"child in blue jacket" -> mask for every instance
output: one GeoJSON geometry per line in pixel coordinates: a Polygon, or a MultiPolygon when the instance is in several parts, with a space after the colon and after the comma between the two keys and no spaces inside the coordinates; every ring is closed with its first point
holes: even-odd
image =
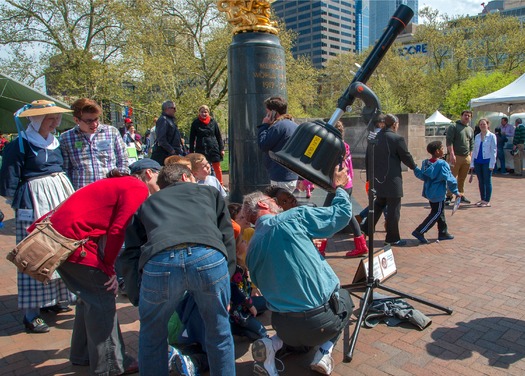
{"type": "Polygon", "coordinates": [[[423,235],[437,223],[438,225],[438,240],[448,240],[455,237],[448,233],[447,225],[444,212],[447,187],[453,193],[457,196],[460,196],[458,189],[456,178],[452,175],[451,170],[448,164],[445,160],[441,159],[444,154],[444,149],[441,141],[432,141],[427,146],[427,151],[432,157],[423,161],[421,169],[416,167],[414,171],[415,176],[424,182],[422,195],[429,200],[431,208],[431,212],[417,228],[411,234],[423,244],[427,244],[430,242],[423,235]]]}

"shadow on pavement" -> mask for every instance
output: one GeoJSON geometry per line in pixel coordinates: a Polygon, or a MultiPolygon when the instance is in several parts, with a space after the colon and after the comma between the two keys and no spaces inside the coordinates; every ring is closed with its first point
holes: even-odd
{"type": "Polygon", "coordinates": [[[433,331],[431,336],[434,342],[427,344],[427,350],[429,354],[444,360],[461,360],[469,358],[476,352],[487,358],[490,366],[500,368],[508,369],[513,363],[517,362],[525,357],[525,321],[503,317],[478,318],[467,322],[458,322],[456,327],[450,328],[438,328],[433,331]]]}

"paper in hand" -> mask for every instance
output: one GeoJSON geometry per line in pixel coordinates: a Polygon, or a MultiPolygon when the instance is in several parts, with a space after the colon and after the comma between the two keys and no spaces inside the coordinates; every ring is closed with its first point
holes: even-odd
{"type": "Polygon", "coordinates": [[[461,198],[462,197],[458,196],[455,201],[452,211],[452,212],[451,216],[452,215],[457,211],[461,203],[461,198]]]}

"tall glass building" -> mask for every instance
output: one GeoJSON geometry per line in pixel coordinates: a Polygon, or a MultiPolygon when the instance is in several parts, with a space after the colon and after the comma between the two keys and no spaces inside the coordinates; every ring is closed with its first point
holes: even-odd
{"type": "MultiPolygon", "coordinates": [[[[369,0],[369,45],[374,45],[376,41],[380,38],[391,17],[399,6],[402,4],[408,6],[415,12],[411,22],[417,25],[418,21],[418,0],[369,0]]],[[[369,46],[363,46],[363,50],[369,46]]]]}
{"type": "Polygon", "coordinates": [[[418,0],[328,0],[324,1],[306,0],[277,0],[271,4],[275,14],[285,22],[287,28],[298,33],[298,38],[292,52],[294,56],[308,56],[316,68],[322,68],[330,58],[342,52],[348,51],[360,53],[375,44],[376,40],[381,36],[385,27],[399,5],[403,4],[412,8],[415,14],[412,20],[413,24],[417,22],[418,0]]]}
{"type": "Polygon", "coordinates": [[[369,40],[370,18],[370,2],[374,0],[356,0],[356,51],[361,52],[367,49],[370,44],[369,40]]]}
{"type": "Polygon", "coordinates": [[[278,0],[271,4],[275,14],[285,22],[287,28],[293,30],[298,33],[298,38],[292,52],[294,56],[308,56],[316,68],[324,67],[330,58],[342,52],[349,51],[355,52],[357,50],[356,43],[356,9],[354,0],[306,1],[278,0]]]}

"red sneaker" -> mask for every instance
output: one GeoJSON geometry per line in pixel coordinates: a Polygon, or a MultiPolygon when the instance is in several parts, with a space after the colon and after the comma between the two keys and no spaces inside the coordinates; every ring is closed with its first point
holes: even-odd
{"type": "Polygon", "coordinates": [[[347,252],[345,256],[348,257],[357,257],[369,254],[367,250],[353,249],[355,250],[349,251],[347,252]]]}

